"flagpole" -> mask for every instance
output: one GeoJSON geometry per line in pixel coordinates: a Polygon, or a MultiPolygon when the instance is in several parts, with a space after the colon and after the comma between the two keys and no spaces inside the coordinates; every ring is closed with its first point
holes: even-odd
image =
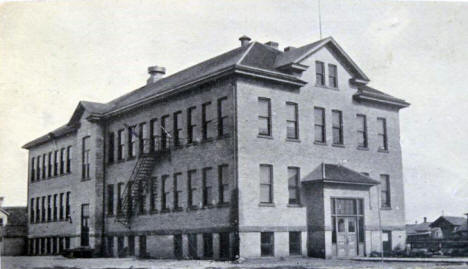
{"type": "Polygon", "coordinates": [[[318,0],[318,13],[319,27],[320,39],[322,39],[322,30],[321,15],[321,9],[320,0],[318,0]]]}

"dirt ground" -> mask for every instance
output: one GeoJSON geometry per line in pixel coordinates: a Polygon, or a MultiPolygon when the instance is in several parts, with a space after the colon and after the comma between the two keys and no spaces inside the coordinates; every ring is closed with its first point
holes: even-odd
{"type": "Polygon", "coordinates": [[[241,264],[229,262],[182,260],[164,260],[150,259],[144,260],[128,258],[104,258],[82,259],[68,259],[57,256],[42,256],[38,257],[1,257],[0,265],[0,269],[105,269],[125,268],[134,269],[193,269],[197,268],[210,269],[235,269],[239,268],[254,269],[266,268],[283,269],[304,269],[327,268],[366,268],[411,269],[428,268],[433,269],[464,268],[468,268],[468,264],[447,264],[404,262],[385,262],[338,260],[327,260],[311,258],[279,258],[251,259],[243,261],[241,264]]]}

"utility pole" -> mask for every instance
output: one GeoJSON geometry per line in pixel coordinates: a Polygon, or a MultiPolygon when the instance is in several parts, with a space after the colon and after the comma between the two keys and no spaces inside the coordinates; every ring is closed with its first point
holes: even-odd
{"type": "Polygon", "coordinates": [[[321,9],[320,0],[318,0],[318,15],[319,25],[319,29],[320,39],[322,39],[322,31],[321,16],[321,9]]]}

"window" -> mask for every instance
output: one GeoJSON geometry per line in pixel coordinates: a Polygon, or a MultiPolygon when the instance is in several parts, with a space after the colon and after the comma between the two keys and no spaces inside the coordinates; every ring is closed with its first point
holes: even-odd
{"type": "Polygon", "coordinates": [[[227,163],[222,165],[218,166],[218,176],[219,196],[219,202],[220,204],[227,203],[230,201],[229,188],[228,167],[227,163]]]}
{"type": "Polygon", "coordinates": [[[289,251],[290,255],[300,255],[302,254],[301,247],[301,232],[289,232],[289,251]]]}
{"type": "Polygon", "coordinates": [[[259,110],[258,115],[259,131],[258,135],[268,136],[272,136],[271,105],[271,101],[269,100],[271,99],[259,97],[261,98],[258,98],[258,108],[259,110]]]}
{"type": "Polygon", "coordinates": [[[325,119],[325,108],[315,107],[314,110],[314,124],[315,142],[322,143],[326,143],[325,119]]]}
{"type": "Polygon", "coordinates": [[[364,207],[362,199],[353,199],[335,198],[331,198],[332,231],[332,243],[337,244],[337,232],[345,232],[345,226],[347,221],[348,225],[348,232],[353,232],[351,231],[357,232],[357,236],[360,242],[364,242],[365,233],[364,232],[364,207]]]}
{"type": "Polygon", "coordinates": [[[202,186],[203,193],[202,197],[203,195],[202,205],[205,206],[211,205],[212,199],[213,201],[212,190],[212,168],[210,167],[206,167],[208,168],[203,168],[203,176],[202,180],[203,188],[202,186]]]}
{"type": "Polygon", "coordinates": [[[296,103],[288,102],[286,103],[287,109],[287,121],[286,119],[287,125],[287,138],[292,139],[298,139],[299,137],[298,122],[298,106],[296,103]]]}
{"type": "Polygon", "coordinates": [[[127,203],[126,210],[127,210],[126,212],[128,216],[132,216],[134,212],[133,213],[134,205],[134,201],[136,197],[133,195],[133,191],[137,186],[134,185],[134,181],[133,180],[129,180],[127,184],[127,190],[125,200],[126,198],[127,203]]]}
{"type": "Polygon", "coordinates": [[[316,61],[316,65],[315,63],[316,69],[316,85],[323,86],[325,85],[325,72],[324,63],[319,61],[316,61]]]}
{"type": "Polygon", "coordinates": [[[159,144],[157,133],[158,127],[159,129],[158,123],[156,117],[155,119],[151,119],[150,124],[150,151],[152,152],[156,151],[157,148],[159,144]]]}
{"type": "Polygon", "coordinates": [[[188,173],[188,187],[187,185],[188,193],[188,204],[189,208],[193,208],[192,209],[197,207],[197,198],[196,200],[197,194],[197,188],[195,174],[196,174],[196,170],[189,170],[188,173]]]}
{"type": "Polygon", "coordinates": [[[367,148],[368,146],[367,124],[366,116],[364,115],[358,114],[357,116],[356,114],[357,123],[358,143],[358,147],[363,148],[367,148]]]}
{"type": "Polygon", "coordinates": [[[46,221],[46,204],[45,206],[46,201],[46,197],[44,196],[42,197],[41,210],[41,221],[44,222],[46,221]]]}
{"type": "Polygon", "coordinates": [[[180,201],[182,190],[182,182],[181,178],[182,174],[180,173],[176,173],[175,172],[174,177],[173,196],[174,194],[173,202],[174,210],[178,210],[182,209],[180,206],[180,201]]]}
{"type": "Polygon", "coordinates": [[[65,172],[65,148],[61,148],[60,151],[60,175],[63,175],[65,172]]]}
{"type": "Polygon", "coordinates": [[[72,146],[68,146],[67,149],[67,154],[66,171],[67,173],[71,173],[71,169],[72,155],[72,146]]]}
{"type": "Polygon", "coordinates": [[[117,156],[117,160],[123,160],[124,158],[124,148],[125,144],[124,139],[124,129],[122,129],[118,131],[118,145],[117,156]]]}
{"type": "Polygon", "coordinates": [[[128,158],[134,158],[136,155],[136,126],[129,126],[128,129],[128,158]]]}
{"type": "Polygon", "coordinates": [[[89,227],[89,221],[90,215],[89,208],[89,204],[82,204],[81,207],[81,225],[82,229],[81,238],[81,246],[89,246],[89,236],[87,236],[87,234],[83,233],[83,229],[89,227]]]}
{"type": "Polygon", "coordinates": [[[123,213],[123,197],[124,187],[124,183],[118,183],[117,186],[117,215],[122,215],[123,213]]]}
{"type": "Polygon", "coordinates": [[[145,147],[148,139],[147,138],[147,126],[145,122],[143,122],[139,124],[139,131],[138,135],[139,145],[139,153],[140,155],[144,153],[145,153],[145,147]]]}
{"type": "Polygon", "coordinates": [[[107,255],[110,257],[114,257],[114,237],[112,236],[108,236],[106,238],[108,239],[106,240],[107,246],[107,255]]]}
{"type": "Polygon", "coordinates": [[[182,130],[182,112],[180,111],[178,111],[174,113],[173,118],[173,131],[174,145],[176,146],[180,146],[181,144],[181,140],[180,142],[181,137],[180,137],[182,130]]]}
{"type": "Polygon", "coordinates": [[[195,121],[196,123],[195,118],[194,112],[196,108],[196,107],[191,107],[187,109],[187,143],[189,144],[194,142],[194,131],[196,126],[195,121]]]}
{"type": "Polygon", "coordinates": [[[213,235],[210,233],[204,233],[203,236],[203,254],[204,258],[212,258],[213,256],[213,235]]]}
{"type": "Polygon", "coordinates": [[[58,158],[59,158],[58,156],[59,152],[60,151],[56,150],[54,152],[54,176],[57,176],[58,174],[58,169],[59,165],[58,160],[59,162],[58,158]]]}
{"type": "Polygon", "coordinates": [[[36,180],[40,180],[41,176],[41,156],[38,156],[37,159],[37,163],[36,167],[37,169],[36,180]]]}
{"type": "Polygon", "coordinates": [[[107,215],[112,216],[114,213],[114,186],[113,184],[109,184],[107,187],[107,215]]]}
{"type": "Polygon", "coordinates": [[[271,165],[261,164],[260,167],[260,203],[273,203],[273,182],[272,167],[271,165]]]}
{"type": "Polygon", "coordinates": [[[49,178],[52,177],[53,174],[52,171],[53,173],[52,168],[52,163],[53,159],[52,161],[53,156],[52,158],[53,153],[51,152],[49,152],[48,155],[48,166],[47,170],[48,172],[48,176],[49,178]]]}
{"type": "Polygon", "coordinates": [[[230,250],[230,242],[229,233],[225,232],[221,232],[223,233],[219,233],[219,257],[222,259],[227,259],[229,258],[230,250]]]}
{"type": "Polygon", "coordinates": [[[147,179],[143,179],[143,180],[136,181],[138,182],[138,214],[145,214],[146,210],[146,193],[145,186],[147,186],[147,179]]]}
{"type": "Polygon", "coordinates": [[[71,192],[67,192],[66,195],[66,202],[65,213],[65,217],[66,219],[70,219],[70,206],[71,192]]]}
{"type": "Polygon", "coordinates": [[[212,120],[210,119],[209,118],[208,113],[211,103],[212,102],[207,102],[203,104],[202,105],[202,139],[205,140],[206,140],[211,137],[209,137],[209,127],[212,120]]]}
{"type": "Polygon", "coordinates": [[[173,237],[174,252],[174,256],[179,259],[182,258],[183,254],[183,244],[182,235],[180,234],[175,234],[173,237]]]}
{"type": "Polygon", "coordinates": [[[41,218],[40,203],[41,198],[39,197],[37,197],[36,200],[36,221],[35,221],[36,223],[40,222],[41,218]]]}
{"type": "Polygon", "coordinates": [[[108,161],[109,163],[113,163],[114,161],[115,142],[115,136],[114,132],[110,132],[108,138],[109,142],[108,147],[108,161]]]}
{"type": "Polygon", "coordinates": [[[88,136],[89,137],[84,137],[82,141],[82,179],[90,179],[90,170],[89,172],[90,166],[90,147],[89,143],[90,137],[88,136]]]}
{"type": "Polygon", "coordinates": [[[289,200],[289,204],[300,204],[300,190],[299,183],[300,175],[299,171],[300,171],[298,167],[288,167],[288,182],[289,200]]]}
{"type": "Polygon", "coordinates": [[[53,199],[53,221],[57,221],[57,202],[58,194],[54,194],[53,199]]]}
{"type": "Polygon", "coordinates": [[[224,104],[226,103],[227,99],[227,97],[221,97],[223,98],[219,98],[217,102],[217,110],[218,132],[218,136],[224,136],[226,133],[226,129],[225,131],[228,115],[227,117],[226,109],[224,104]]]}
{"type": "Polygon", "coordinates": [[[169,176],[167,175],[163,175],[162,177],[161,188],[162,193],[161,206],[161,210],[165,211],[169,210],[167,202],[168,202],[169,194],[170,194],[169,189],[169,176]]]}
{"type": "Polygon", "coordinates": [[[166,115],[161,118],[161,149],[163,150],[168,148],[168,135],[169,133],[166,128],[168,124],[169,119],[169,115],[166,115]]]}
{"type": "Polygon", "coordinates": [[[134,256],[135,254],[135,236],[133,235],[129,235],[128,238],[128,253],[130,256],[134,256]]]}
{"type": "Polygon", "coordinates": [[[389,208],[391,207],[390,190],[390,180],[389,175],[382,174],[384,175],[380,175],[381,183],[381,207],[384,208],[389,208]]]}
{"type": "Polygon", "coordinates": [[[35,180],[35,158],[33,157],[32,156],[30,166],[31,170],[30,175],[31,182],[34,182],[35,180]]]}
{"type": "Polygon", "coordinates": [[[64,219],[64,211],[63,207],[64,197],[64,193],[60,193],[59,202],[59,219],[62,220],[64,219]]]}
{"type": "Polygon", "coordinates": [[[379,145],[379,150],[387,151],[388,149],[387,132],[386,119],[384,118],[377,118],[378,124],[378,133],[379,141],[380,147],[379,145]]]}
{"type": "Polygon", "coordinates": [[[51,202],[52,197],[53,196],[49,195],[47,197],[47,220],[49,223],[52,219],[52,211],[51,206],[52,206],[51,204],[52,200],[51,202]]]}
{"type": "Polygon", "coordinates": [[[48,155],[44,154],[42,156],[42,179],[46,179],[46,156],[48,155]]]}
{"type": "Polygon", "coordinates": [[[30,223],[34,223],[35,217],[34,199],[35,198],[31,198],[30,201],[30,206],[29,204],[30,212],[30,223]]]}
{"type": "Polygon", "coordinates": [[[338,145],[343,145],[344,141],[343,140],[343,125],[342,112],[338,110],[332,110],[332,128],[333,140],[333,144],[338,145]]]}
{"type": "Polygon", "coordinates": [[[157,177],[151,177],[150,180],[150,208],[151,212],[155,212],[157,210],[156,207],[157,189],[157,177]]]}
{"type": "Polygon", "coordinates": [[[337,66],[332,64],[328,64],[328,70],[329,86],[335,88],[339,87],[338,86],[337,73],[337,66]]]}
{"type": "Polygon", "coordinates": [[[262,232],[260,233],[261,237],[261,256],[274,256],[274,233],[272,232],[262,232]]]}
{"type": "Polygon", "coordinates": [[[193,259],[198,258],[197,238],[197,234],[188,234],[188,247],[189,257],[191,257],[193,259]]]}

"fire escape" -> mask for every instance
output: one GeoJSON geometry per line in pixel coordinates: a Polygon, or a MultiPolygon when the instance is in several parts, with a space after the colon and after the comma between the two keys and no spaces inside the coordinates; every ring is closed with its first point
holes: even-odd
{"type": "Polygon", "coordinates": [[[170,159],[170,153],[172,146],[171,139],[168,135],[161,137],[155,137],[152,139],[140,139],[140,152],[136,161],[135,165],[122,193],[119,197],[116,219],[115,220],[130,229],[132,220],[136,215],[145,202],[141,198],[148,190],[149,179],[157,162],[166,156],[170,159]],[[149,144],[149,149],[146,150],[145,146],[149,144]]]}

